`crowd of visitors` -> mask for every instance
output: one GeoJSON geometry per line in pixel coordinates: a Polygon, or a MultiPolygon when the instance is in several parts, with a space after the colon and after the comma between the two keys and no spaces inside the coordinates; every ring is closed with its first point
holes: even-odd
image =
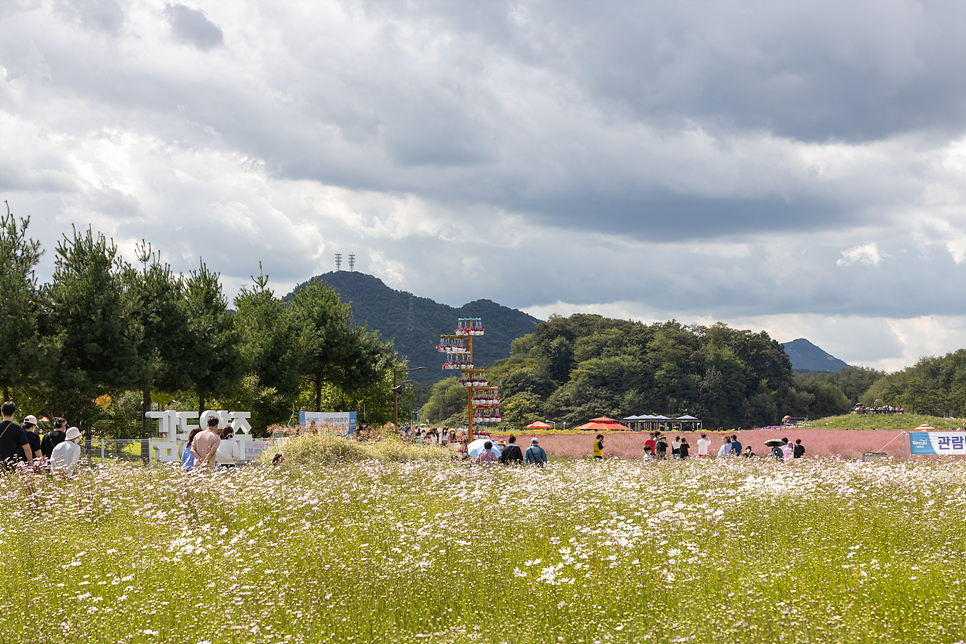
{"type": "Polygon", "coordinates": [[[857,414],[900,414],[904,413],[904,408],[900,406],[898,407],[889,405],[883,406],[865,406],[861,404],[856,404],[852,413],[857,414]]]}
{"type": "Polygon", "coordinates": [[[57,417],[53,421],[53,429],[41,439],[37,432],[38,420],[33,414],[25,416],[22,425],[16,423],[14,417],[17,407],[13,401],[6,401],[0,407],[0,466],[5,469],[12,469],[18,467],[27,467],[40,471],[49,471],[58,476],[69,476],[73,473],[80,459],[81,448],[78,444],[83,435],[77,427],[70,427],[65,430],[66,420],[57,417]]]}
{"type": "MultiPolygon", "coordinates": [[[[723,436],[716,452],[716,458],[742,457],[747,458],[757,457],[751,445],[743,445],[737,433],[723,436]]],[[[660,431],[648,433],[643,450],[643,457],[645,461],[668,459],[668,438],[660,431]]],[[[786,437],[777,441],[781,444],[771,449],[771,455],[784,462],[805,456],[805,448],[801,443],[801,439],[797,439],[794,444],[790,444],[786,437]]],[[[670,439],[670,459],[686,459],[691,457],[691,447],[685,435],[677,434],[670,439]]],[[[698,458],[710,458],[712,442],[706,433],[702,433],[696,443],[698,458]]],[[[594,460],[601,460],[604,456],[602,434],[598,434],[593,441],[591,452],[594,460]]]]}

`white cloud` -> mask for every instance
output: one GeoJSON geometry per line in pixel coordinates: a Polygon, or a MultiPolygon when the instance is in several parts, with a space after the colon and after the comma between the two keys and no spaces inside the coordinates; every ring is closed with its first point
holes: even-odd
{"type": "MultiPolygon", "coordinates": [[[[896,337],[891,321],[966,315],[965,138],[965,43],[956,29],[966,14],[961,5],[776,3],[747,12],[722,5],[659,4],[423,3],[214,1],[192,6],[157,0],[60,0],[0,7],[0,190],[50,250],[72,223],[114,235],[126,252],[145,237],[182,271],[204,257],[233,293],[263,263],[278,291],[334,267],[334,252],[357,253],[358,267],[412,292],[457,304],[482,297],[538,311],[562,301],[584,309],[708,321],[790,316],[781,328],[827,329],[808,319],[866,321],[881,338],[896,337]]],[[[907,329],[901,346],[918,346],[907,329]]]]}
{"type": "Polygon", "coordinates": [[[842,252],[842,259],[837,260],[836,264],[839,266],[845,266],[857,262],[869,265],[877,266],[883,261],[877,243],[873,242],[866,244],[852,247],[842,252]]]}

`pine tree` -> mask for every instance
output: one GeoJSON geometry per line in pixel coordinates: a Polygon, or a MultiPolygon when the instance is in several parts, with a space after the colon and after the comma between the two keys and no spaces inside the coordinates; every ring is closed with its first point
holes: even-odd
{"type": "Polygon", "coordinates": [[[126,275],[130,268],[119,255],[117,247],[101,233],[96,235],[89,229],[81,234],[75,228],[71,238],[66,237],[57,245],[53,281],[48,290],[50,315],[59,365],[48,375],[64,413],[70,422],[88,429],[100,414],[93,400],[99,396],[137,387],[140,368],[138,349],[143,333],[134,313],[135,300],[128,293],[126,275]]]}
{"type": "Polygon", "coordinates": [[[35,379],[40,372],[42,355],[38,321],[40,309],[38,289],[34,270],[42,254],[39,242],[27,237],[26,232],[29,225],[29,218],[16,219],[6,203],[6,215],[0,216],[0,291],[4,295],[0,305],[0,383],[3,389],[4,400],[10,400],[9,387],[20,386],[35,379]]]}
{"type": "Polygon", "coordinates": [[[184,347],[185,357],[180,364],[182,375],[198,395],[199,414],[204,412],[206,400],[216,396],[228,396],[245,375],[244,367],[239,347],[239,337],[219,279],[219,274],[210,271],[202,260],[198,269],[191,272],[185,283],[182,304],[188,322],[184,347]]]}

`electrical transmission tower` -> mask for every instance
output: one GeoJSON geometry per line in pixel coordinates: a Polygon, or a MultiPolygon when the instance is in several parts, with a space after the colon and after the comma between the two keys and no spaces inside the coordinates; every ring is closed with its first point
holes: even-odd
{"type": "Polygon", "coordinates": [[[355,258],[355,254],[349,254],[348,257],[349,268],[350,272],[354,271],[355,258]]]}
{"type": "Polygon", "coordinates": [[[337,271],[341,271],[342,255],[341,253],[337,253],[335,254],[335,258],[337,269],[337,271]]]}

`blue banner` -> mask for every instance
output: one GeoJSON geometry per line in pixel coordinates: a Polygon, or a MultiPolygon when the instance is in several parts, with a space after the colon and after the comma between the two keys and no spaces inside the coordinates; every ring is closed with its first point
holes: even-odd
{"type": "Polygon", "coordinates": [[[909,432],[910,442],[910,453],[914,455],[920,454],[927,455],[966,455],[966,433],[962,432],[909,432]]]}

